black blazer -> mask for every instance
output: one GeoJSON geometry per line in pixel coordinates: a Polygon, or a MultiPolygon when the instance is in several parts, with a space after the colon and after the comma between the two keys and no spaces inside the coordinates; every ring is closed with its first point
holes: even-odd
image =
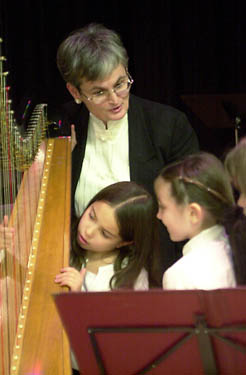
{"type": "MultiPolygon", "coordinates": [[[[153,194],[153,183],[160,170],[166,165],[171,162],[179,159],[185,155],[198,151],[198,143],[196,135],[189,123],[185,114],[175,108],[140,98],[130,94],[128,115],[129,131],[129,147],[130,179],[142,185],[153,194]]],[[[72,199],[73,199],[81,170],[84,156],[87,136],[89,115],[87,108],[83,105],[78,105],[73,102],[65,105],[65,115],[63,121],[65,128],[70,128],[71,123],[75,125],[77,144],[73,150],[72,159],[72,199]]],[[[163,270],[169,266],[181,256],[180,247],[177,247],[170,239],[163,225],[161,224],[162,230],[161,241],[164,255],[163,264],[163,270]]],[[[72,206],[74,210],[73,202],[72,206]]]]}

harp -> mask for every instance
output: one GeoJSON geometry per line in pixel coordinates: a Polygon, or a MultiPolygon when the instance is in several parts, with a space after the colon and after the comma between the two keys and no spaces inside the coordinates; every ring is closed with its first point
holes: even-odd
{"type": "Polygon", "coordinates": [[[15,120],[9,97],[9,89],[6,85],[6,78],[7,74],[3,69],[5,58],[0,51],[0,192],[0,220],[3,221],[4,216],[8,216],[8,226],[14,228],[14,235],[10,246],[5,245],[5,234],[1,233],[3,246],[0,250],[0,374],[5,375],[22,375],[27,374],[44,375],[71,375],[71,370],[68,340],[64,331],[51,295],[62,290],[54,282],[54,276],[69,262],[70,194],[70,170],[71,154],[69,138],[55,139],[45,139],[47,121],[46,104],[37,104],[30,117],[25,133],[21,134],[15,120]]]}

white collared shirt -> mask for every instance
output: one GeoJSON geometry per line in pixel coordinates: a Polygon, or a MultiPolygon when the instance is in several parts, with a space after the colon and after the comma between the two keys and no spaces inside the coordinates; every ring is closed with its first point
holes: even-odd
{"type": "MultiPolygon", "coordinates": [[[[91,292],[96,291],[109,291],[111,290],[110,285],[110,281],[112,277],[114,274],[114,269],[113,264],[109,264],[109,265],[99,267],[97,275],[89,271],[86,271],[84,282],[84,283],[81,290],[83,291],[87,291],[91,292]]],[[[142,269],[135,282],[134,285],[133,289],[136,290],[148,290],[149,288],[148,278],[148,274],[146,270],[142,269]]]]}
{"type": "Polygon", "coordinates": [[[229,242],[223,226],[219,225],[216,225],[203,231],[187,242],[183,249],[183,257],[180,259],[165,272],[163,276],[163,289],[202,289],[207,290],[211,289],[235,287],[236,285],[234,270],[229,242]]]}
{"type": "Polygon", "coordinates": [[[87,141],[83,163],[79,180],[76,188],[75,197],[75,211],[78,218],[82,214],[89,201],[93,198],[95,194],[105,187],[113,183],[120,181],[130,181],[129,154],[128,127],[128,116],[127,114],[121,119],[117,121],[108,121],[106,130],[103,122],[90,113],[87,141]]]}

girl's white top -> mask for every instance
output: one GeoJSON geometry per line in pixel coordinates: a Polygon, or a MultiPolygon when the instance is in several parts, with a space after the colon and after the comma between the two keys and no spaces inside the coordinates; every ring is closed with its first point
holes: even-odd
{"type": "MultiPolygon", "coordinates": [[[[109,284],[111,279],[114,274],[113,264],[110,264],[105,266],[99,267],[98,272],[97,274],[87,271],[85,276],[84,283],[82,287],[82,291],[110,291],[110,284],[109,284]]],[[[142,269],[137,279],[134,284],[134,290],[148,290],[149,288],[148,278],[148,274],[146,270],[142,269]]]]}
{"type": "Polygon", "coordinates": [[[216,225],[203,231],[188,241],[183,248],[183,257],[177,261],[174,265],[167,269],[163,276],[163,289],[203,289],[205,290],[223,288],[235,287],[236,283],[230,245],[224,227],[220,225],[216,225]]]}

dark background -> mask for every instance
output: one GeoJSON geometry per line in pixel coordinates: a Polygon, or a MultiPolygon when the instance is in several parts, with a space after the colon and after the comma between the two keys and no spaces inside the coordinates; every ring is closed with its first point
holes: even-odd
{"type": "Polygon", "coordinates": [[[17,3],[13,0],[0,0],[0,35],[3,39],[2,52],[8,58],[4,66],[9,72],[8,83],[11,87],[11,96],[17,120],[23,111],[28,100],[48,103],[50,120],[56,119],[56,107],[71,99],[60,76],[56,66],[56,53],[59,43],[73,30],[83,26],[90,22],[98,22],[119,32],[130,57],[129,70],[134,79],[133,93],[142,97],[171,105],[185,111],[200,140],[201,148],[221,156],[226,149],[234,145],[235,139],[235,117],[239,115],[242,122],[238,133],[241,138],[245,133],[246,104],[244,95],[246,91],[246,0],[231,1],[221,0],[190,0],[130,1],[88,1],[22,0],[17,3]],[[192,94],[201,107],[193,109],[183,98],[192,94]],[[211,97],[217,105],[211,105],[211,97]]]}

